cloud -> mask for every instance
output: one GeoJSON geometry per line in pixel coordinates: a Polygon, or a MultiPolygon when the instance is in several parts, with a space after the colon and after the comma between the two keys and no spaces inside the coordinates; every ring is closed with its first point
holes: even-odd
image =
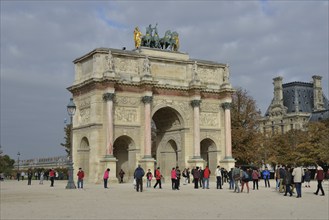
{"type": "Polygon", "coordinates": [[[1,1],[1,145],[6,153],[15,156],[19,150],[24,158],[39,156],[63,155],[65,151],[58,145],[64,141],[63,120],[67,118],[66,107],[71,95],[66,89],[74,81],[74,69],[72,61],[96,48],[102,47],[134,49],[133,30],[137,25],[143,33],[146,26],[157,23],[160,36],[167,30],[177,31],[180,37],[181,51],[186,52],[193,58],[203,59],[230,64],[231,82],[234,86],[245,88],[255,100],[264,114],[273,96],[272,78],[281,75],[284,82],[297,81],[310,82],[314,73],[323,76],[322,83],[324,91],[328,95],[328,1],[272,1],[264,0],[262,1],[1,1]]]}

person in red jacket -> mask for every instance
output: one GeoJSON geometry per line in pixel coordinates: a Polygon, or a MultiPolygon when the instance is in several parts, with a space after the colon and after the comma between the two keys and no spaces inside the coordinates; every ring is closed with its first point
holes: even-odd
{"type": "Polygon", "coordinates": [[[77,184],[78,188],[84,189],[83,188],[83,184],[84,172],[81,167],[80,169],[79,167],[79,170],[77,174],[78,178],[77,184]]]}
{"type": "Polygon", "coordinates": [[[208,190],[209,188],[209,179],[211,172],[208,167],[207,165],[203,172],[203,189],[207,188],[208,190]]]}
{"type": "Polygon", "coordinates": [[[160,172],[160,167],[158,167],[155,172],[156,184],[154,186],[155,189],[158,184],[159,184],[159,188],[162,189],[161,184],[161,178],[162,176],[160,172]]]}
{"type": "Polygon", "coordinates": [[[315,178],[318,182],[317,189],[315,193],[313,194],[318,195],[319,190],[321,190],[322,194],[321,196],[324,196],[325,194],[322,186],[322,182],[324,178],[324,171],[322,167],[318,165],[317,164],[317,168],[315,178]]]}
{"type": "Polygon", "coordinates": [[[54,169],[50,169],[49,174],[50,179],[51,183],[50,187],[54,187],[55,172],[54,169]]]}

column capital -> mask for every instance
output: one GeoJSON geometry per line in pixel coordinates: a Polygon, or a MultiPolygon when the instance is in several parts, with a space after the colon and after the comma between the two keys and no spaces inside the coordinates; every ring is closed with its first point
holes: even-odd
{"type": "Polygon", "coordinates": [[[115,93],[104,93],[103,96],[103,100],[106,101],[113,101],[114,97],[115,97],[115,93]]]}
{"type": "Polygon", "coordinates": [[[201,103],[201,100],[192,100],[191,103],[192,107],[199,107],[201,103]]]}
{"type": "Polygon", "coordinates": [[[145,105],[147,103],[151,103],[153,101],[153,97],[151,96],[144,96],[142,97],[142,101],[145,105]]]}
{"type": "Polygon", "coordinates": [[[228,109],[229,111],[231,108],[231,103],[229,102],[224,102],[226,103],[222,103],[222,108],[223,106],[224,110],[228,109]]]}

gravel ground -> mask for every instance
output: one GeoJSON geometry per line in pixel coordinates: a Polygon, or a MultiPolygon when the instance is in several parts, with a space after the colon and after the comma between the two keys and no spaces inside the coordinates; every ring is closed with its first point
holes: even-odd
{"type": "Polygon", "coordinates": [[[65,188],[67,181],[55,181],[55,187],[51,188],[49,181],[44,181],[44,185],[39,185],[37,181],[32,181],[32,185],[28,186],[26,181],[19,181],[9,180],[0,182],[0,192],[1,200],[0,219],[89,219],[325,219],[329,219],[328,202],[328,180],[323,183],[326,196],[317,196],[312,193],[316,190],[317,182],[311,181],[311,188],[302,187],[302,198],[284,196],[275,191],[275,184],[272,179],[271,188],[265,188],[262,181],[258,190],[250,190],[250,193],[233,193],[225,182],[222,190],[217,190],[214,182],[210,182],[210,189],[194,189],[192,184],[182,185],[180,191],[173,191],[170,184],[163,184],[163,189],[144,188],[143,193],[134,191],[132,183],[116,184],[110,184],[108,189],[104,189],[102,185],[85,183],[84,189],[69,190],[65,188]]]}

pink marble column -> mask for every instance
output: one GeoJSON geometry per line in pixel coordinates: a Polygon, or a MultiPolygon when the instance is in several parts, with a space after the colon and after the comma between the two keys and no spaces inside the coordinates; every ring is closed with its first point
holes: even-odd
{"type": "Polygon", "coordinates": [[[194,153],[193,157],[194,159],[201,158],[200,155],[200,106],[201,100],[193,100],[192,99],[191,104],[193,108],[194,124],[193,128],[194,127],[193,133],[194,135],[194,153]]]}
{"type": "Polygon", "coordinates": [[[151,108],[152,96],[144,96],[142,99],[142,100],[144,104],[144,114],[145,122],[144,120],[145,125],[144,130],[144,158],[149,158],[153,157],[151,155],[151,108]]]}
{"type": "Polygon", "coordinates": [[[232,146],[231,129],[231,117],[230,113],[231,103],[227,102],[226,102],[222,104],[223,109],[224,107],[224,111],[225,129],[225,158],[232,158],[232,146]]]}
{"type": "Polygon", "coordinates": [[[113,93],[105,93],[103,96],[103,100],[106,101],[107,120],[106,127],[106,155],[111,156],[113,156],[113,101],[115,94],[113,93]]]}

